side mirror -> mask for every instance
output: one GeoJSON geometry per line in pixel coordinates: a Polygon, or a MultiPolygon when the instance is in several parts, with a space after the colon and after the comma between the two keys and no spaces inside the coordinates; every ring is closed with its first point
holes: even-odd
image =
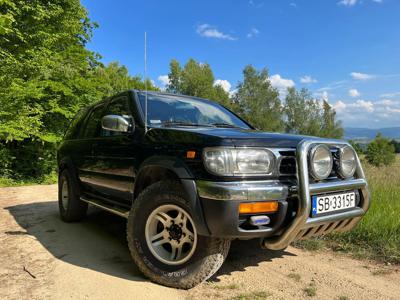
{"type": "Polygon", "coordinates": [[[134,122],[133,121],[132,117],[126,118],[123,117],[119,115],[107,115],[102,118],[101,124],[103,129],[115,132],[128,132],[133,131],[134,122]]]}

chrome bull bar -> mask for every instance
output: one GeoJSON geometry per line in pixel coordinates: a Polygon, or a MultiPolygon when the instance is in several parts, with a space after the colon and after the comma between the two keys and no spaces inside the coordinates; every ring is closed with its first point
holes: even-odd
{"type": "Polygon", "coordinates": [[[294,240],[311,236],[318,233],[325,234],[335,230],[349,230],[354,227],[369,208],[370,204],[370,195],[364,173],[357,154],[356,159],[357,167],[354,175],[354,179],[320,183],[309,183],[308,156],[311,147],[316,144],[325,144],[329,146],[337,146],[346,145],[352,147],[346,141],[331,140],[305,139],[298,144],[296,151],[297,173],[297,183],[298,181],[297,193],[299,201],[298,210],[295,218],[286,230],[280,236],[264,240],[263,245],[265,248],[273,250],[280,250],[285,248],[294,240]],[[350,190],[356,189],[361,191],[361,201],[360,206],[349,211],[339,212],[335,214],[310,218],[311,205],[311,196],[320,193],[350,190]]]}

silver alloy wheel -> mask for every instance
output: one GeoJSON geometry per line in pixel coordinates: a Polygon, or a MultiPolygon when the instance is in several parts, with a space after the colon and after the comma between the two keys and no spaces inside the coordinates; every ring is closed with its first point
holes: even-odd
{"type": "Polygon", "coordinates": [[[69,196],[68,183],[65,179],[62,184],[61,195],[61,200],[63,208],[66,211],[68,208],[69,196]]]}
{"type": "Polygon", "coordinates": [[[157,208],[151,213],[146,222],[145,233],[146,242],[153,255],[160,261],[169,265],[179,265],[189,260],[192,256],[196,248],[197,242],[197,233],[192,219],[188,213],[182,208],[175,205],[170,204],[166,205],[163,205],[157,208]]]}

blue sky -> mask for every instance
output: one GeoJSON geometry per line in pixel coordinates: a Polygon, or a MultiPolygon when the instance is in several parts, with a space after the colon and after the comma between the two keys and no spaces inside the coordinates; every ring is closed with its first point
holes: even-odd
{"type": "Polygon", "coordinates": [[[217,82],[232,92],[241,78],[244,65],[251,64],[258,68],[268,67],[270,74],[270,80],[283,96],[286,86],[307,87],[317,97],[327,99],[337,112],[346,127],[366,127],[373,128],[400,126],[400,0],[287,0],[183,1],[171,1],[83,0],[83,5],[88,9],[90,18],[101,26],[96,30],[88,48],[101,53],[104,64],[115,60],[127,66],[132,75],[143,74],[143,34],[147,30],[148,40],[148,76],[160,87],[164,85],[170,59],[175,58],[183,64],[191,57],[201,62],[206,62],[211,65],[217,82]]]}

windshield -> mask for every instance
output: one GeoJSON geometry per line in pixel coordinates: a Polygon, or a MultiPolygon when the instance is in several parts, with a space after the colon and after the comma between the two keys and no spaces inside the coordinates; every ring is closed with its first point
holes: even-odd
{"type": "MultiPolygon", "coordinates": [[[[148,93],[148,102],[147,106],[148,116],[148,126],[171,126],[175,125],[188,126],[202,126],[225,127],[236,127],[246,129],[250,129],[250,127],[236,116],[232,113],[217,103],[205,100],[191,98],[179,95],[161,95],[148,93]]],[[[145,92],[139,92],[138,94],[143,113],[145,110],[145,92]]]]}

